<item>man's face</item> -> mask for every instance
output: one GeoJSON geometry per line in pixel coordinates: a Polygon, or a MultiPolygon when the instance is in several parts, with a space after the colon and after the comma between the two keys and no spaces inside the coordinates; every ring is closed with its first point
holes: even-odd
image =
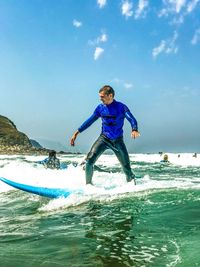
{"type": "Polygon", "coordinates": [[[107,95],[103,92],[100,92],[99,94],[100,100],[104,103],[102,104],[106,104],[107,105],[112,103],[113,101],[113,95],[111,94],[107,95]]]}

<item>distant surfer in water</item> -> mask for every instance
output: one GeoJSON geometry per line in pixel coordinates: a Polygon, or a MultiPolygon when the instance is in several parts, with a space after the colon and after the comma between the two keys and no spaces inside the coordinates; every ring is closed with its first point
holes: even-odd
{"type": "Polygon", "coordinates": [[[166,153],[163,158],[164,159],[159,162],[163,163],[169,163],[168,156],[166,153]]]}
{"type": "MultiPolygon", "coordinates": [[[[49,157],[41,161],[36,161],[35,163],[41,164],[44,165],[45,168],[54,169],[62,169],[60,170],[66,169],[68,168],[70,164],[75,167],[80,166],[85,170],[86,161],[85,160],[79,164],[78,162],[60,162],[60,161],[56,156],[56,151],[52,150],[49,153],[49,157]]],[[[94,169],[95,171],[104,172],[111,172],[108,170],[106,170],[99,167],[95,165],[94,164],[94,169]]]]}
{"type": "Polygon", "coordinates": [[[43,164],[46,168],[55,169],[60,169],[60,161],[56,156],[56,152],[55,150],[51,150],[49,153],[49,154],[48,158],[45,159],[41,161],[39,161],[36,163],[43,164]]]}
{"type": "Polygon", "coordinates": [[[134,139],[140,136],[140,134],[138,131],[137,121],[131,113],[127,106],[122,103],[115,100],[114,98],[115,92],[111,86],[106,85],[99,90],[99,96],[102,103],[98,105],[94,112],[78,129],[71,138],[70,142],[73,147],[75,145],[75,141],[79,133],[83,132],[85,130],[95,122],[98,118],[102,118],[102,130],[100,135],[93,145],[86,158],[86,164],[85,168],[86,176],[86,184],[92,184],[92,178],[94,169],[94,165],[96,161],[99,157],[106,149],[110,149],[114,152],[122,166],[124,172],[126,176],[127,182],[134,181],[135,183],[135,176],[132,172],[130,164],[129,156],[125,145],[123,139],[123,127],[125,117],[131,125],[132,129],[131,135],[134,139]]]}

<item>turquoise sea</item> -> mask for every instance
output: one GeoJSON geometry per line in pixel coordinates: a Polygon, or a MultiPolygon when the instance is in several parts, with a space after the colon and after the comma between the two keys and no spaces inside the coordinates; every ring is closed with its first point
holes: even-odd
{"type": "Polygon", "coordinates": [[[138,177],[136,186],[131,183],[127,184],[119,164],[114,155],[103,155],[96,164],[110,173],[95,172],[93,180],[95,187],[84,185],[84,172],[81,167],[75,167],[70,163],[82,161],[86,155],[71,155],[58,157],[64,162],[68,162],[69,166],[68,170],[47,170],[33,162],[45,157],[33,156],[16,156],[0,155],[0,176],[23,183],[49,187],[82,188],[83,194],[74,193],[65,199],[50,199],[23,192],[12,188],[2,182],[0,184],[0,267],[59,267],[63,266],[78,267],[123,267],[127,266],[146,267],[159,267],[166,266],[189,267],[200,266],[200,154],[195,159],[192,153],[186,154],[168,154],[170,163],[165,164],[159,163],[162,158],[159,154],[130,154],[131,164],[134,172],[138,177]]]}

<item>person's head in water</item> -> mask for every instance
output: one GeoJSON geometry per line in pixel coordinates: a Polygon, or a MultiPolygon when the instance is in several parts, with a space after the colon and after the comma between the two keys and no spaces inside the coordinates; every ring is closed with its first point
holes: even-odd
{"type": "Polygon", "coordinates": [[[168,161],[168,156],[169,155],[165,154],[163,159],[164,161],[168,161]]]}
{"type": "Polygon", "coordinates": [[[104,104],[106,104],[107,105],[112,103],[114,98],[115,93],[114,89],[110,86],[108,85],[106,85],[102,87],[99,91],[99,95],[100,99],[103,103],[104,104]]]}
{"type": "Polygon", "coordinates": [[[55,150],[51,150],[49,153],[49,157],[56,157],[56,151],[55,150]]]}

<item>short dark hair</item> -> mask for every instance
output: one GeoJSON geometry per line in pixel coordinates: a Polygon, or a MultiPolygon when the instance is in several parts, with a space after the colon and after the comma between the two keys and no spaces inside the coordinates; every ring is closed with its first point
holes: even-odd
{"type": "Polygon", "coordinates": [[[115,93],[114,89],[110,86],[108,85],[106,85],[102,87],[99,91],[100,92],[98,93],[103,92],[107,95],[112,94],[114,98],[115,93]]]}
{"type": "Polygon", "coordinates": [[[56,155],[56,151],[55,150],[51,150],[49,153],[49,157],[55,157],[56,155]]]}

